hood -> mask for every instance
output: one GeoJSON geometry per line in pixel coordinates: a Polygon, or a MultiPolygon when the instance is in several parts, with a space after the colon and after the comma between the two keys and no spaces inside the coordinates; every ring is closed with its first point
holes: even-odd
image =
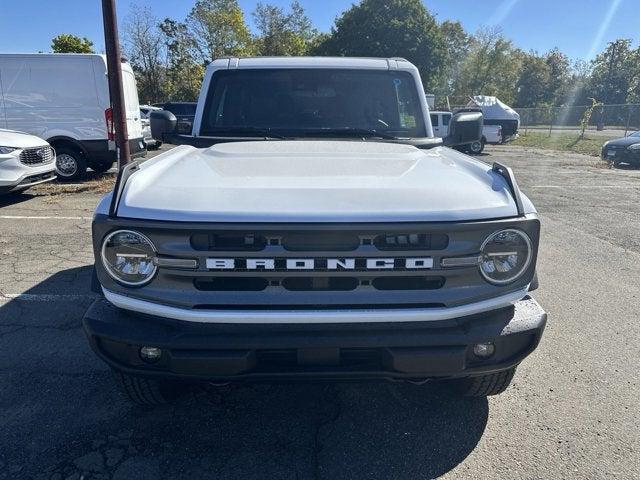
{"type": "Polygon", "coordinates": [[[207,149],[181,146],[144,163],[129,179],[125,186],[118,211],[118,217],[180,221],[218,222],[320,222],[453,221],[511,217],[517,215],[517,209],[504,178],[492,171],[489,165],[447,148],[439,147],[429,150],[420,150],[412,146],[388,143],[355,141],[257,141],[219,144],[207,149]]]}
{"type": "Polygon", "coordinates": [[[46,141],[38,137],[26,133],[9,130],[0,129],[0,146],[20,148],[27,148],[47,145],[46,141]]]}
{"type": "Polygon", "coordinates": [[[627,147],[634,144],[640,143],[640,136],[628,136],[608,141],[602,146],[604,147],[612,145],[618,146],[622,146],[627,147]]]}

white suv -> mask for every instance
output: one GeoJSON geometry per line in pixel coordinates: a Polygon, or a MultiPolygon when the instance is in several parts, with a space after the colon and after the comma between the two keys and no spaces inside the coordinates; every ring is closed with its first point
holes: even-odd
{"type": "Polygon", "coordinates": [[[53,180],[56,176],[55,171],[56,164],[55,159],[55,150],[44,140],[35,136],[15,131],[0,129],[0,193],[19,192],[37,184],[53,180]]]}

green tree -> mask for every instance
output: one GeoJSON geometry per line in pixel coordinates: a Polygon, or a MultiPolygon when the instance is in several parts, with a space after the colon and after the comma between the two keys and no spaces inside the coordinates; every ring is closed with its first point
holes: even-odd
{"type": "Polygon", "coordinates": [[[627,101],[631,103],[640,103],[640,46],[632,53],[635,59],[630,63],[633,70],[632,74],[632,78],[630,84],[630,91],[628,96],[627,101]]]}
{"type": "Polygon", "coordinates": [[[539,106],[548,101],[550,97],[553,99],[553,92],[550,91],[551,70],[545,59],[534,52],[524,55],[519,76],[516,85],[515,102],[515,106],[522,107],[532,107],[539,106]]]}
{"type": "Polygon", "coordinates": [[[513,46],[512,42],[505,38],[499,29],[481,29],[477,34],[473,36],[469,53],[461,68],[460,90],[456,91],[456,100],[466,103],[466,99],[472,95],[494,95],[499,97],[507,104],[514,102],[516,91],[515,85],[518,79],[523,59],[525,54],[513,46]]]}
{"type": "Polygon", "coordinates": [[[51,48],[54,53],[94,53],[93,42],[85,37],[81,38],[72,34],[60,34],[52,39],[51,48]]]}
{"type": "Polygon", "coordinates": [[[136,75],[139,96],[143,103],[152,103],[162,101],[166,96],[165,86],[166,82],[166,69],[165,65],[166,53],[166,46],[163,40],[163,34],[159,27],[158,22],[148,7],[134,8],[131,13],[125,20],[123,27],[123,45],[125,53],[136,75]]]}
{"type": "Polygon", "coordinates": [[[570,79],[571,77],[571,68],[569,58],[557,48],[555,48],[545,54],[545,61],[549,69],[549,77],[548,84],[546,88],[547,92],[545,96],[545,101],[556,105],[560,105],[565,102],[566,97],[571,87],[570,79]]]}
{"type": "Polygon", "coordinates": [[[383,57],[403,57],[415,64],[420,71],[425,88],[429,91],[436,87],[441,77],[446,55],[446,45],[441,31],[435,20],[420,0],[363,0],[346,11],[337,19],[329,37],[314,49],[314,53],[322,55],[383,57]]]}
{"type": "Polygon", "coordinates": [[[245,56],[253,53],[252,37],[244,18],[244,14],[236,0],[198,0],[187,17],[186,24],[190,33],[193,38],[196,51],[199,59],[203,64],[207,64],[217,58],[228,56],[245,56]]]}
{"type": "Polygon", "coordinates": [[[597,99],[605,104],[621,104],[626,102],[628,97],[632,94],[632,90],[637,80],[638,70],[637,63],[638,59],[637,52],[631,49],[631,39],[619,39],[609,43],[603,52],[598,55],[592,62],[592,72],[588,89],[590,96],[597,99]]]}
{"type": "Polygon", "coordinates": [[[159,26],[163,34],[166,48],[166,79],[163,88],[167,99],[175,100],[192,101],[197,100],[205,68],[195,60],[196,47],[194,39],[191,35],[186,24],[167,18],[159,26]]]}
{"type": "Polygon", "coordinates": [[[442,76],[434,92],[437,98],[441,98],[453,95],[456,91],[461,89],[460,79],[462,65],[469,53],[471,45],[471,38],[465,31],[460,22],[455,22],[446,20],[440,26],[446,47],[446,55],[443,69],[442,76]]]}
{"type": "Polygon", "coordinates": [[[282,8],[274,5],[258,3],[256,8],[252,15],[259,33],[255,41],[256,54],[270,56],[293,56],[304,55],[313,43],[317,33],[300,3],[295,0],[291,3],[290,12],[286,13],[282,8]]]}

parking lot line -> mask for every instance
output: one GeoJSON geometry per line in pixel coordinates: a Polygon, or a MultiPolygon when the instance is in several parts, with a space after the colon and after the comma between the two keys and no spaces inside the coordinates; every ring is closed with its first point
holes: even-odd
{"type": "Polygon", "coordinates": [[[45,220],[49,220],[53,219],[58,220],[91,220],[93,217],[79,216],[26,216],[4,215],[0,215],[0,219],[12,219],[17,220],[24,219],[45,220]]]}
{"type": "Polygon", "coordinates": [[[535,185],[528,188],[554,188],[561,189],[582,188],[587,189],[600,188],[629,189],[627,188],[636,189],[640,188],[640,184],[638,185],[535,185]]]}
{"type": "Polygon", "coordinates": [[[25,301],[37,301],[42,302],[68,300],[66,301],[75,301],[95,298],[97,295],[85,294],[23,294],[0,294],[0,302],[5,302],[14,300],[25,301]]]}

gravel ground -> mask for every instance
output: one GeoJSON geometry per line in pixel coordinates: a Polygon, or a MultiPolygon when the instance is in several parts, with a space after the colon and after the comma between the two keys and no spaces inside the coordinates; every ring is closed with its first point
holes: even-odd
{"type": "Polygon", "coordinates": [[[243,385],[224,392],[193,390],[174,406],[150,411],[131,406],[114,387],[111,372],[90,352],[79,323],[90,302],[90,220],[100,186],[73,193],[40,188],[0,203],[0,479],[267,478],[385,479],[430,478],[640,478],[640,417],[638,375],[640,328],[637,314],[640,297],[640,170],[605,169],[595,157],[503,147],[489,149],[483,159],[511,164],[522,187],[539,209],[543,226],[539,266],[540,288],[534,296],[548,310],[550,321],[539,349],[519,367],[514,383],[503,395],[486,399],[458,399],[434,385],[372,384],[243,385]]]}

